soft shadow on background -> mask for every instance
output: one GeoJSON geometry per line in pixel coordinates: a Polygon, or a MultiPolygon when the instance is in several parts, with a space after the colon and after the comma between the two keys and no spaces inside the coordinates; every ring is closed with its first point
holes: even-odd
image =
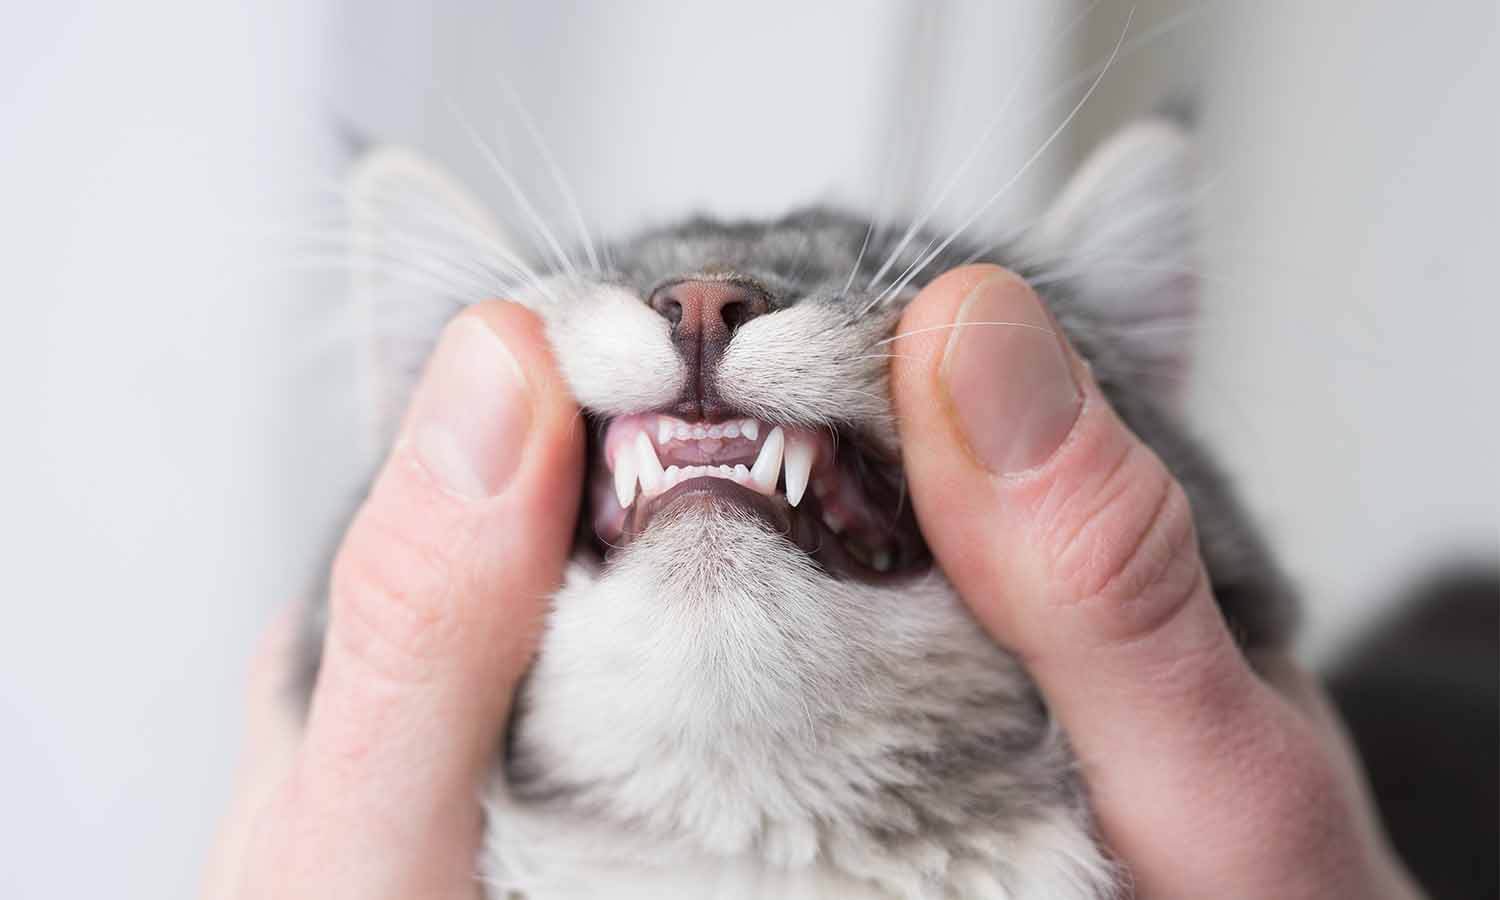
{"type": "MultiPolygon", "coordinates": [[[[337,3],[155,0],[139,4],[33,4],[8,12],[0,37],[0,211],[4,327],[6,626],[0,630],[0,893],[7,897],[190,897],[236,755],[244,662],[269,613],[301,590],[369,462],[355,423],[351,334],[339,274],[309,266],[297,237],[326,222],[339,170],[359,142],[398,141],[422,147],[498,202],[503,195],[455,117],[466,117],[502,148],[524,185],[547,182],[500,85],[512,84],[594,223],[607,234],[695,209],[759,215],[818,200],[893,213],[924,207],[997,118],[1024,60],[1029,73],[976,165],[936,217],[951,226],[1029,158],[1087,83],[1119,37],[1131,4],[1103,2],[1066,36],[1059,29],[1084,5],[1052,2],[755,4],[337,3]]],[[[1244,2],[1136,4],[1124,52],[1076,119],[977,229],[1025,219],[1087,149],[1120,124],[1165,100],[1193,99],[1204,150],[1203,271],[1206,305],[1188,414],[1236,477],[1309,603],[1303,656],[1329,672],[1402,850],[1439,896],[1495,896],[1496,717],[1500,420],[1493,412],[1500,302],[1491,265],[1500,246],[1497,12],[1492,0],[1431,5],[1244,2]]]]}

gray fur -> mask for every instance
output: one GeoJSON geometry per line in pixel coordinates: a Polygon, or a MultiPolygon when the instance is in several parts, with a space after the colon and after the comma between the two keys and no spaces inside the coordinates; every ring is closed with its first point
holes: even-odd
{"type": "MultiPolygon", "coordinates": [[[[659,518],[644,535],[604,562],[582,543],[552,608],[538,656],[518,698],[503,769],[495,781],[483,869],[496,897],[633,896],[1107,897],[1118,888],[1115,870],[1093,841],[1086,800],[1065,741],[1017,661],[986,638],[939,571],[880,586],[834,578],[756,519],[694,511],[659,518]]],[[[1141,375],[1168,357],[1160,344],[1138,345],[1127,296],[1099,297],[1114,281],[1043,240],[1012,248],[949,247],[898,295],[876,305],[865,283],[891,253],[899,274],[930,241],[926,234],[896,254],[896,229],[874,229],[859,217],[819,208],[771,222],[724,223],[698,218],[607,247],[604,270],[530,281],[518,296],[541,314],[565,376],[590,415],[606,416],[660,407],[676,395],[683,377],[662,321],[643,302],[656,285],[691,274],[752,279],[771,296],[773,311],[737,331],[719,369],[726,399],[747,414],[790,425],[833,427],[895,451],[884,346],[903,303],[931,277],[969,260],[999,262],[1032,279],[1126,421],[1159,453],[1189,493],[1215,591],[1237,635],[1251,647],[1280,643],[1290,630],[1290,598],[1228,483],[1167,409],[1159,380],[1141,375]]],[[[1092,221],[1058,217],[1054,235],[1109,235],[1092,221]]],[[[1180,246],[1147,263],[1180,274],[1180,246]]],[[[1147,293],[1163,286],[1139,277],[1131,289],[1147,293]]],[[[1152,215],[1181,215],[1170,197],[1152,215]]],[[[1089,256],[1099,265],[1102,239],[1089,238],[1089,256]]]]}

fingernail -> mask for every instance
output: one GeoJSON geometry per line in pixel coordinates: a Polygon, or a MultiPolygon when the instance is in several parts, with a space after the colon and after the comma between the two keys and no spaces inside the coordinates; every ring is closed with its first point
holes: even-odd
{"type": "Polygon", "coordinates": [[[506,487],[518,464],[531,418],[530,400],[519,364],[498,335],[477,318],[465,316],[448,325],[412,403],[406,433],[419,460],[448,491],[470,498],[492,497],[506,487]]]}
{"type": "Polygon", "coordinates": [[[1062,444],[1078,415],[1083,400],[1060,336],[1032,290],[1013,275],[994,275],[974,288],[961,304],[939,368],[940,381],[946,391],[959,428],[975,458],[989,471],[1004,475],[1040,466],[1062,444]]]}

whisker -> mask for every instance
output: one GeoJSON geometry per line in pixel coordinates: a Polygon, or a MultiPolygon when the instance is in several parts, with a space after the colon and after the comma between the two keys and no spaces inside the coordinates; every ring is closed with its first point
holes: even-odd
{"type": "Polygon", "coordinates": [[[840,296],[845,298],[851,288],[871,241],[875,226],[875,220],[872,216],[867,225],[863,240],[840,296]]]}
{"type": "Polygon", "coordinates": [[[877,342],[874,346],[882,346],[896,341],[903,338],[925,333],[947,330],[972,326],[997,326],[1012,327],[1032,330],[1054,336],[1058,335],[1055,330],[1030,323],[996,320],[953,323],[926,327],[900,333],[877,342]]]}
{"type": "Polygon", "coordinates": [[[474,143],[528,219],[531,225],[542,238],[561,269],[574,278],[579,276],[578,270],[554,234],[529,200],[524,192],[490,145],[477,131],[455,103],[449,100],[447,106],[474,143]]]}
{"type": "Polygon", "coordinates": [[[880,294],[870,306],[875,306],[889,297],[897,294],[930,264],[989,208],[1009,191],[1064,131],[1095,92],[1117,57],[1129,29],[1136,7],[1132,5],[1121,32],[1105,65],[1088,89],[1060,124],[1022,165],[1016,173],[946,238],[934,248],[928,251],[905,272],[900,279],[880,294]]]}
{"type": "Polygon", "coordinates": [[[1034,72],[1034,66],[1044,53],[1053,49],[1076,28],[1098,5],[1101,0],[1093,0],[1062,29],[1049,40],[1037,44],[1029,55],[1018,64],[1013,84],[1001,104],[999,110],[991,119],[975,145],[963,160],[923,213],[913,219],[898,242],[866,285],[867,289],[873,289],[882,279],[920,229],[935,215],[983,150],[1019,95],[1022,86],[1034,72]]]}
{"type": "Polygon", "coordinates": [[[586,225],[575,195],[541,135],[533,119],[522,103],[521,99],[510,82],[501,76],[501,86],[531,139],[571,215],[592,271],[600,271],[600,262],[594,242],[586,225]]]}

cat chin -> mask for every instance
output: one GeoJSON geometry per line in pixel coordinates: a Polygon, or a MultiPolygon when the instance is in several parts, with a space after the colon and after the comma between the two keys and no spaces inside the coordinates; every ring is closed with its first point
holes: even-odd
{"type": "Polygon", "coordinates": [[[884,585],[837,580],[757,519],[707,504],[660,520],[606,563],[575,562],[555,599],[537,657],[517,705],[506,768],[492,789],[486,868],[497,884],[530,889],[528,896],[622,896],[694,895],[689,873],[765,897],[755,888],[777,884],[776,896],[1104,897],[1110,869],[1095,848],[1067,749],[1015,661],[985,637],[947,582],[935,572],[884,585]]]}

